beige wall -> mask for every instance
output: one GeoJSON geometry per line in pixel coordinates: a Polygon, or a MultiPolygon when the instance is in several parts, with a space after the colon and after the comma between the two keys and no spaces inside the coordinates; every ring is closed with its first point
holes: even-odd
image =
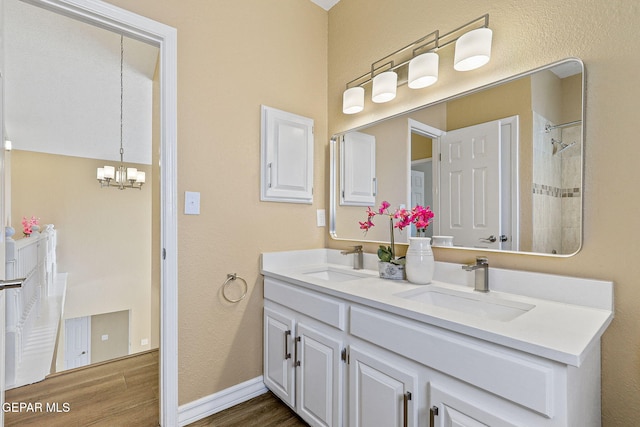
{"type": "Polygon", "coordinates": [[[322,247],[327,229],[316,227],[316,209],[325,207],[325,159],[327,155],[327,12],[309,1],[293,0],[242,0],[226,2],[167,0],[111,0],[113,4],[177,28],[178,34],[178,144],[179,326],[179,402],[183,404],[262,375],[262,277],[259,272],[260,252],[322,247]],[[259,201],[260,111],[261,104],[315,119],[315,149],[314,200],[313,205],[264,202],[259,201]],[[221,296],[220,289],[228,273],[236,273],[248,281],[249,296],[239,304],[226,303],[221,296]],[[201,214],[197,216],[182,215],[185,191],[199,191],[201,195],[201,214]]]}
{"type": "MultiPolygon", "coordinates": [[[[603,417],[605,426],[629,426],[640,417],[639,393],[640,311],[636,305],[640,298],[640,263],[634,262],[639,233],[634,226],[638,203],[633,184],[639,180],[635,123],[640,86],[633,85],[640,62],[637,26],[640,13],[632,1],[595,2],[543,0],[519,3],[516,9],[511,1],[472,2],[461,0],[429,2],[410,0],[343,0],[328,13],[309,2],[298,0],[271,2],[248,0],[221,3],[204,0],[193,1],[111,0],[114,4],[178,28],[178,116],[179,194],[186,190],[202,192],[202,215],[179,218],[180,320],[180,403],[186,403],[261,374],[261,281],[257,261],[261,251],[321,247],[325,240],[331,247],[344,247],[348,242],[331,242],[325,229],[315,228],[315,208],[324,207],[326,181],[325,172],[328,135],[573,55],[585,60],[587,71],[585,230],[583,250],[571,259],[489,253],[490,262],[496,266],[614,280],[617,294],[617,317],[603,338],[603,417]],[[488,11],[491,15],[490,25],[495,31],[492,62],[482,69],[467,73],[451,71],[452,49],[441,51],[441,79],[435,86],[412,93],[403,85],[395,101],[374,107],[368,102],[364,112],[355,116],[341,115],[341,96],[345,83],[369,69],[371,62],[437,28],[445,32],[488,11]],[[266,104],[316,119],[316,155],[315,196],[313,206],[258,202],[259,104],[266,104]],[[250,297],[239,305],[223,304],[218,291],[228,272],[237,272],[250,283],[250,297]],[[615,141],[616,150],[609,150],[609,141],[615,141]]],[[[472,251],[436,249],[436,260],[466,262],[476,254],[472,251]]]]}
{"type": "MultiPolygon", "coordinates": [[[[12,222],[17,237],[22,237],[21,218],[33,215],[41,219],[41,224],[54,224],[58,231],[57,250],[57,267],[59,272],[68,274],[66,300],[63,314],[65,319],[123,310],[131,310],[131,352],[149,350],[150,345],[141,345],[141,339],[151,339],[151,194],[153,187],[149,182],[142,191],[132,190],[101,189],[96,179],[96,168],[104,165],[106,161],[23,151],[11,150],[12,222]]],[[[58,366],[62,366],[64,345],[60,346],[58,366]]],[[[151,175],[150,166],[135,165],[140,169],[151,175]]]]}
{"type": "MultiPolygon", "coordinates": [[[[640,45],[629,41],[638,39],[639,10],[635,2],[625,1],[598,2],[542,0],[531,2],[519,2],[517,8],[508,0],[477,2],[458,0],[428,2],[406,0],[343,0],[329,12],[329,134],[483,84],[568,57],[580,57],[585,63],[587,76],[585,152],[584,237],[582,251],[573,257],[559,258],[509,254],[488,254],[490,262],[494,266],[613,280],[616,287],[616,317],[602,340],[602,383],[603,423],[606,427],[635,425],[640,417],[640,265],[636,260],[640,233],[635,225],[639,206],[636,185],[639,180],[637,131],[635,127],[640,85],[634,84],[640,63],[640,45]],[[435,29],[446,32],[488,11],[494,36],[492,61],[486,66],[473,72],[463,73],[452,71],[452,49],[441,51],[440,80],[434,87],[412,92],[405,86],[400,87],[397,100],[381,106],[366,105],[363,113],[354,117],[344,115],[339,111],[344,83],[368,70],[371,62],[435,29]],[[612,141],[617,149],[611,151],[612,141]]],[[[434,249],[436,260],[467,262],[479,252],[453,249],[434,249]]],[[[348,242],[329,242],[331,247],[344,247],[348,242]]]]}
{"type": "Polygon", "coordinates": [[[128,355],[129,345],[129,310],[121,311],[101,314],[91,316],[91,363],[97,363],[128,355]]]}

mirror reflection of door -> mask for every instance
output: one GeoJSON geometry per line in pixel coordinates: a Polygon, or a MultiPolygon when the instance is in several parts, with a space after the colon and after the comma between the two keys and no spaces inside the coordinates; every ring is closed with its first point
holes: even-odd
{"type": "MultiPolygon", "coordinates": [[[[433,152],[433,138],[413,131],[411,133],[411,155],[410,206],[414,207],[417,205],[434,208],[433,199],[433,164],[432,160],[433,152]]],[[[433,237],[433,226],[427,228],[424,237],[433,237]]],[[[411,225],[411,236],[416,236],[415,224],[411,225]]]]}
{"type": "MultiPolygon", "coordinates": [[[[117,357],[157,348],[159,343],[159,267],[156,254],[159,250],[159,194],[157,158],[158,134],[158,49],[137,40],[124,39],[122,92],[120,84],[120,35],[14,0],[5,0],[4,29],[6,71],[5,115],[7,139],[11,140],[10,213],[7,224],[16,228],[16,246],[24,245],[38,235],[23,236],[21,221],[23,217],[38,217],[42,226],[52,224],[56,231],[55,264],[56,284],[52,293],[43,292],[29,315],[47,308],[48,300],[57,301],[53,341],[55,347],[47,348],[48,366],[58,370],[65,369],[67,323],[70,319],[106,317],[115,328],[117,313],[127,313],[126,344],[117,332],[94,333],[87,354],[99,354],[90,347],[104,346],[102,353],[117,357]],[[120,164],[121,124],[125,164],[146,172],[146,182],[141,190],[101,188],[96,179],[97,167],[120,164]]],[[[29,327],[33,331],[40,326],[34,321],[29,327]]]]}

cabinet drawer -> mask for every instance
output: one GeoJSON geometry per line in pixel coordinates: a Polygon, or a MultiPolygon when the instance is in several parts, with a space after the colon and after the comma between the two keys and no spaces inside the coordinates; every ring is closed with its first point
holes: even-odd
{"type": "Polygon", "coordinates": [[[531,409],[548,417],[553,417],[553,403],[554,369],[550,364],[538,363],[534,359],[495,345],[477,342],[472,338],[465,338],[456,334],[419,324],[416,322],[386,313],[380,314],[360,307],[352,307],[350,313],[350,333],[413,360],[531,409]]]}
{"type": "Polygon", "coordinates": [[[264,285],[264,295],[265,299],[271,300],[284,306],[339,329],[345,331],[346,319],[346,304],[332,298],[323,296],[315,292],[282,283],[276,280],[269,278],[265,278],[264,285]]]}

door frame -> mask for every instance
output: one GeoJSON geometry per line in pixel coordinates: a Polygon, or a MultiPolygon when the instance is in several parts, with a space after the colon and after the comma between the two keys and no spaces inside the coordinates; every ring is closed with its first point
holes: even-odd
{"type": "Polygon", "coordinates": [[[160,74],[160,170],[161,218],[160,309],[160,426],[178,426],[178,361],[177,357],[178,341],[177,208],[177,29],[98,0],[21,0],[27,3],[96,26],[151,44],[159,48],[160,54],[159,66],[160,74]]]}
{"type": "Polygon", "coordinates": [[[70,323],[77,323],[81,321],[86,323],[86,332],[84,335],[86,350],[87,363],[81,366],[85,366],[91,363],[91,316],[83,316],[74,318],[64,319],[64,329],[65,327],[64,335],[65,339],[64,356],[64,369],[70,369],[67,365],[67,360],[69,347],[68,346],[69,340],[67,339],[68,335],[68,326],[70,323]]]}
{"type": "Polygon", "coordinates": [[[412,119],[408,119],[407,150],[407,192],[406,199],[409,205],[411,202],[411,166],[412,162],[411,155],[411,136],[413,132],[431,138],[433,141],[432,146],[432,184],[433,200],[431,208],[435,215],[432,225],[433,235],[440,234],[439,212],[440,206],[439,200],[440,196],[439,190],[440,184],[440,179],[439,162],[433,160],[440,157],[440,138],[447,133],[446,131],[439,129],[412,119]]]}

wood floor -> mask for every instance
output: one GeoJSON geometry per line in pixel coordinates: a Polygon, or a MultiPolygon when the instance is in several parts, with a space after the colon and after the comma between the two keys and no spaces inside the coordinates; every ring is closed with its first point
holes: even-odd
{"type": "Polygon", "coordinates": [[[6,391],[5,402],[17,404],[32,404],[32,410],[20,412],[5,412],[5,426],[88,427],[100,426],[119,427],[151,427],[159,425],[159,387],[158,374],[159,370],[158,351],[154,350],[133,356],[104,363],[62,372],[48,377],[44,381],[6,391]]]}
{"type": "MultiPolygon", "coordinates": [[[[5,412],[5,426],[87,427],[157,427],[159,423],[159,373],[158,350],[155,350],[105,363],[54,374],[41,382],[6,391],[6,404],[27,405],[20,413],[20,407],[16,406],[14,411],[5,412]]],[[[188,427],[304,427],[308,426],[292,410],[269,392],[253,399],[191,424],[188,427]]]]}
{"type": "Polygon", "coordinates": [[[307,427],[308,425],[303,421],[287,406],[283,403],[270,392],[267,393],[201,420],[191,424],[187,427],[245,427],[249,426],[262,427],[307,427]]]}

